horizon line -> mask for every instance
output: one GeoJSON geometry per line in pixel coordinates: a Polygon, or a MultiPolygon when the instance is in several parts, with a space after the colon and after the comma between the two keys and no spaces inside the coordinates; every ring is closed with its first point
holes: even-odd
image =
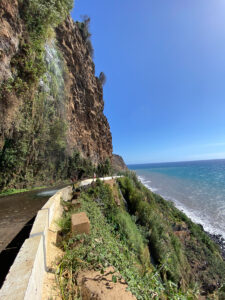
{"type": "Polygon", "coordinates": [[[225,158],[216,158],[214,159],[208,159],[192,160],[185,160],[177,161],[157,162],[153,162],[137,163],[130,163],[126,164],[127,166],[132,165],[138,165],[153,164],[161,164],[166,163],[164,164],[172,163],[176,163],[189,162],[193,162],[208,161],[223,160],[225,160],[225,158]]]}

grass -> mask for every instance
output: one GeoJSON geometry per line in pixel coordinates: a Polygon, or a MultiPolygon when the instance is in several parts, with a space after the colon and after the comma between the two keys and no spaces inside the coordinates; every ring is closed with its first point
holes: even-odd
{"type": "Polygon", "coordinates": [[[164,218],[155,201],[153,195],[146,190],[138,183],[138,188],[133,180],[127,176],[118,180],[123,194],[129,205],[130,213],[136,215],[139,223],[146,228],[146,230],[150,232],[149,241],[152,255],[157,264],[167,266],[161,270],[162,275],[165,281],[171,280],[177,284],[183,279],[185,279],[185,283],[190,273],[186,259],[181,250],[182,245],[181,245],[179,240],[173,233],[172,229],[168,225],[164,218]]]}
{"type": "Polygon", "coordinates": [[[110,266],[114,266],[115,272],[119,272],[119,277],[114,278],[114,280],[120,280],[120,276],[126,281],[128,288],[137,299],[195,299],[195,293],[188,290],[184,293],[177,286],[177,285],[169,280],[163,282],[160,275],[162,269],[166,267],[166,263],[157,269],[150,263],[150,254],[146,237],[147,233],[139,226],[135,223],[136,219],[126,212],[122,206],[118,208],[115,203],[112,190],[107,184],[97,181],[95,186],[82,193],[79,199],[81,203],[81,209],[75,210],[71,204],[65,203],[66,209],[63,217],[58,224],[62,227],[63,240],[60,246],[66,252],[58,267],[57,276],[61,292],[62,299],[77,299],[80,297],[79,288],[75,289],[77,276],[80,270],[89,269],[99,270],[103,273],[106,268],[110,266]],[[74,236],[70,231],[70,218],[72,214],[79,211],[85,211],[90,220],[91,226],[91,231],[89,235],[80,235],[74,236]],[[73,289],[69,288],[73,285],[73,289]]]}
{"type": "Polygon", "coordinates": [[[161,275],[164,281],[170,280],[178,284],[184,290],[189,287],[193,287],[197,283],[202,293],[210,295],[210,297],[216,297],[218,289],[224,285],[225,279],[225,263],[220,254],[219,247],[210,239],[201,226],[192,222],[185,214],[181,212],[170,202],[166,201],[160,196],[151,192],[142,185],[132,173],[129,173],[123,178],[118,179],[121,190],[128,203],[129,208],[129,212],[137,217],[137,222],[146,228],[150,233],[148,238],[152,255],[157,264],[162,265],[166,261],[166,268],[161,269],[161,275]]]}
{"type": "Polygon", "coordinates": [[[19,189],[9,189],[2,192],[0,192],[0,197],[3,196],[15,194],[26,192],[33,191],[33,190],[37,190],[47,188],[47,186],[42,186],[40,187],[35,187],[28,189],[29,188],[19,189]]]}

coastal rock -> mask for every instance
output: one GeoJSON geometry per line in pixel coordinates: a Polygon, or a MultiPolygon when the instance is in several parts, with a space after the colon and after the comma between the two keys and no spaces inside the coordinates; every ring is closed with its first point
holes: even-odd
{"type": "Polygon", "coordinates": [[[225,240],[222,236],[222,235],[213,234],[207,233],[212,240],[219,246],[221,251],[221,255],[225,261],[225,240]]]}
{"type": "Polygon", "coordinates": [[[112,165],[113,169],[117,172],[124,171],[128,170],[128,169],[123,159],[120,155],[114,154],[112,156],[112,165]]]}

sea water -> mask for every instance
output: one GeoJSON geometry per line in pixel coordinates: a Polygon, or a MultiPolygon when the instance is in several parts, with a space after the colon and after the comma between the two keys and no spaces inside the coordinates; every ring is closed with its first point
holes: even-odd
{"type": "Polygon", "coordinates": [[[187,162],[161,163],[134,165],[128,165],[129,169],[134,170],[143,184],[154,192],[159,194],[168,200],[172,201],[176,207],[184,212],[195,222],[203,225],[205,230],[213,234],[221,234],[225,239],[225,159],[223,160],[212,160],[187,162]]]}

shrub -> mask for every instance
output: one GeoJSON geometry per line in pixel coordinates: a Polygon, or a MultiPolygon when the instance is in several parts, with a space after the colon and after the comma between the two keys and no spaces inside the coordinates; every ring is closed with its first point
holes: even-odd
{"type": "MultiPolygon", "coordinates": [[[[82,205],[81,211],[85,211],[90,220],[91,226],[91,230],[89,235],[74,236],[72,233],[65,236],[62,244],[65,254],[59,265],[59,271],[56,275],[61,284],[60,288],[65,298],[73,298],[71,293],[76,289],[68,289],[68,282],[76,282],[77,276],[80,269],[91,269],[98,270],[103,274],[106,267],[113,266],[116,272],[121,274],[113,276],[115,280],[120,280],[121,276],[128,285],[128,289],[135,295],[138,300],[149,299],[186,299],[174,284],[168,284],[168,287],[162,284],[159,274],[153,267],[149,269],[144,265],[149,262],[149,252],[144,246],[144,242],[140,232],[130,216],[124,211],[117,207],[113,211],[105,210],[104,204],[109,203],[113,200],[110,195],[110,187],[99,181],[97,181],[96,185],[81,194],[80,201],[82,205]],[[110,213],[111,217],[107,216],[110,213]]],[[[62,223],[62,228],[67,228],[67,220],[62,223]]],[[[68,211],[64,217],[71,215],[68,211]]],[[[189,295],[189,291],[185,295],[189,295]]]]}
{"type": "Polygon", "coordinates": [[[98,177],[107,176],[105,175],[110,175],[112,172],[112,167],[109,159],[107,158],[106,160],[98,164],[96,171],[98,177]]]}
{"type": "Polygon", "coordinates": [[[102,86],[106,83],[106,74],[105,76],[104,72],[101,72],[99,76],[99,80],[102,86]]]}
{"type": "Polygon", "coordinates": [[[21,5],[22,15],[26,23],[28,30],[32,35],[32,37],[39,35],[43,37],[46,33],[49,26],[55,27],[64,20],[73,6],[73,0],[54,0],[50,1],[40,0],[25,0],[21,1],[21,5]]]}
{"type": "Polygon", "coordinates": [[[83,39],[87,47],[89,55],[93,58],[94,52],[93,45],[92,47],[91,39],[90,26],[90,21],[91,21],[90,17],[89,17],[85,15],[83,18],[82,22],[76,22],[81,33],[83,39]]]}
{"type": "MultiPolygon", "coordinates": [[[[143,237],[138,229],[136,225],[133,221],[131,217],[127,212],[123,211],[118,211],[113,220],[113,221],[117,226],[117,228],[120,233],[121,239],[126,241],[126,242],[131,250],[135,252],[138,256],[141,261],[145,250],[145,245],[143,237]]],[[[145,263],[149,263],[146,260],[145,263]]],[[[150,262],[150,258],[149,256],[149,260],[150,262]]]]}
{"type": "Polygon", "coordinates": [[[92,43],[90,39],[89,38],[86,42],[86,44],[88,51],[89,55],[93,58],[94,54],[94,49],[92,45],[92,43]]]}
{"type": "Polygon", "coordinates": [[[161,213],[156,206],[154,198],[150,191],[150,193],[137,182],[136,176],[132,174],[128,177],[119,178],[118,181],[124,196],[127,201],[130,213],[135,214],[138,218],[138,223],[145,227],[150,231],[149,239],[148,237],[151,253],[156,263],[163,266],[162,271],[163,277],[165,281],[168,279],[173,280],[176,284],[180,281],[182,274],[182,270],[186,269],[186,262],[183,255],[180,251],[180,244],[178,239],[174,235],[171,228],[168,226],[161,213]],[[147,198],[151,196],[151,201],[147,198]]]}
{"type": "Polygon", "coordinates": [[[79,180],[85,177],[92,177],[95,169],[93,165],[90,160],[86,159],[82,157],[81,156],[79,152],[75,150],[72,155],[68,158],[68,166],[67,177],[75,180],[79,180]]]}

